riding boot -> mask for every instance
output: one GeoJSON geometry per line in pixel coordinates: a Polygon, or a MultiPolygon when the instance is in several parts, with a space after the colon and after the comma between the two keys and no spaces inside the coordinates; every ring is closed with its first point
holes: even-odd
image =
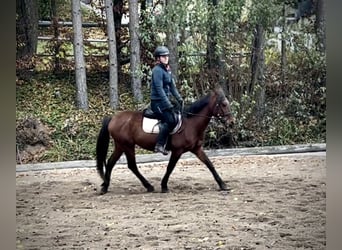
{"type": "Polygon", "coordinates": [[[163,155],[167,155],[168,153],[168,152],[165,148],[169,132],[169,128],[167,123],[162,123],[160,126],[160,130],[159,134],[157,138],[157,142],[155,147],[154,152],[159,152],[163,154],[163,155]]]}

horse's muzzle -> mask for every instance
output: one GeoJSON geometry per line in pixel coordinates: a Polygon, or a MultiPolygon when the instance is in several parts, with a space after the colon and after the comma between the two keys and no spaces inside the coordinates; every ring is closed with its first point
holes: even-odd
{"type": "Polygon", "coordinates": [[[232,116],[228,116],[227,118],[226,116],[226,121],[225,121],[227,125],[229,128],[233,128],[235,124],[235,120],[232,116]]]}
{"type": "Polygon", "coordinates": [[[233,120],[232,120],[228,122],[228,126],[229,128],[233,128],[235,124],[234,118],[233,120]]]}
{"type": "Polygon", "coordinates": [[[235,120],[233,116],[229,113],[223,116],[218,116],[217,118],[224,124],[230,128],[233,128],[235,123],[235,120]]]}

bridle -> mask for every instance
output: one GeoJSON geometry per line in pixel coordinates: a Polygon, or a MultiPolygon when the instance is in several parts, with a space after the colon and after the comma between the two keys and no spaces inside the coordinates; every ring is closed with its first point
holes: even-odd
{"type": "Polygon", "coordinates": [[[218,112],[212,112],[217,114],[213,116],[213,117],[218,119],[219,121],[224,122],[226,121],[223,118],[230,116],[233,113],[229,112],[225,112],[222,107],[221,105],[225,99],[226,97],[222,95],[218,99],[215,106],[215,111],[218,109],[221,109],[218,112]]]}

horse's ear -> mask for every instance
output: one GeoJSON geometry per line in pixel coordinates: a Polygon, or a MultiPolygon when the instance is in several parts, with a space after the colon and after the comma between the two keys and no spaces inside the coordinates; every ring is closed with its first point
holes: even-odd
{"type": "Polygon", "coordinates": [[[217,84],[216,83],[215,88],[214,90],[216,94],[224,92],[223,91],[223,89],[221,85],[217,84]]]}

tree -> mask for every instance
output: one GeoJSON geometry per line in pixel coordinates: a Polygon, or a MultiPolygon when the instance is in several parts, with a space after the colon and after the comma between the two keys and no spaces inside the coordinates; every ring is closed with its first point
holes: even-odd
{"type": "Polygon", "coordinates": [[[137,102],[142,102],[143,98],[141,89],[140,66],[140,53],[139,30],[139,24],[138,3],[136,0],[129,0],[129,22],[130,44],[130,66],[131,82],[131,86],[134,97],[137,102]]]}
{"type": "Polygon", "coordinates": [[[60,34],[59,29],[58,20],[57,5],[56,0],[51,0],[51,10],[52,26],[54,33],[54,42],[53,40],[54,46],[54,73],[58,73],[61,69],[59,53],[62,42],[58,39],[60,34]]]}
{"type": "Polygon", "coordinates": [[[209,70],[213,72],[216,76],[218,73],[219,59],[217,49],[217,27],[216,16],[218,5],[218,1],[220,0],[208,0],[208,20],[209,20],[208,24],[207,45],[207,62],[209,70]]]}
{"type": "Polygon", "coordinates": [[[127,58],[123,58],[123,56],[122,49],[126,47],[125,44],[126,33],[122,26],[122,18],[124,14],[127,14],[126,8],[124,8],[124,1],[122,0],[113,0],[113,11],[115,28],[116,44],[117,63],[118,67],[118,83],[120,80],[120,76],[119,71],[121,73],[122,69],[121,65],[128,63],[129,63],[129,58],[127,61],[127,58]]]}
{"type": "Polygon", "coordinates": [[[248,88],[249,95],[250,94],[254,93],[256,102],[256,106],[255,108],[260,122],[264,116],[265,108],[265,74],[264,70],[265,66],[264,54],[266,33],[272,28],[278,18],[282,16],[280,5],[268,0],[253,0],[252,3],[252,9],[251,7],[249,22],[251,23],[251,27],[254,27],[251,55],[251,77],[250,84],[248,88]]]}
{"type": "Polygon", "coordinates": [[[77,96],[77,106],[79,109],[88,110],[88,98],[87,93],[86,74],[86,70],[84,57],[83,50],[83,44],[82,21],[82,17],[80,5],[80,0],[72,0],[72,13],[74,36],[73,46],[74,48],[76,80],[77,96]]]}
{"type": "Polygon", "coordinates": [[[286,66],[286,41],[285,37],[286,31],[286,5],[287,4],[283,3],[283,11],[282,17],[283,21],[282,23],[281,42],[281,80],[282,84],[285,84],[286,66]]]}
{"type": "MultiPolygon", "coordinates": [[[[177,82],[178,76],[178,58],[177,39],[178,29],[178,25],[170,25],[166,35],[166,42],[167,46],[170,51],[170,56],[169,60],[170,68],[171,66],[173,76],[177,82]]],[[[174,11],[178,4],[180,4],[176,2],[178,1],[166,0],[167,11],[174,11]]],[[[172,23],[178,22],[175,19],[178,17],[175,15],[169,15],[171,20],[168,20],[172,23]]]]}
{"type": "Polygon", "coordinates": [[[31,57],[36,53],[38,37],[38,7],[37,0],[16,0],[16,12],[17,16],[16,21],[16,34],[17,44],[16,57],[18,58],[31,57]]]}
{"type": "Polygon", "coordinates": [[[256,24],[252,48],[251,65],[251,80],[249,88],[249,94],[253,93],[255,90],[256,98],[256,109],[258,118],[262,118],[264,114],[265,96],[265,87],[264,66],[265,68],[264,59],[264,47],[265,35],[264,28],[262,24],[256,24]]]}
{"type": "Polygon", "coordinates": [[[117,108],[119,104],[118,89],[118,65],[117,54],[116,39],[116,35],[114,23],[113,6],[113,1],[111,0],[105,0],[105,4],[107,24],[108,45],[109,49],[109,88],[110,102],[110,106],[113,110],[117,108]]]}
{"type": "Polygon", "coordinates": [[[325,0],[317,0],[316,7],[316,18],[315,27],[318,40],[318,48],[320,52],[325,53],[326,45],[326,41],[325,34],[326,36],[325,27],[325,0]]]}

